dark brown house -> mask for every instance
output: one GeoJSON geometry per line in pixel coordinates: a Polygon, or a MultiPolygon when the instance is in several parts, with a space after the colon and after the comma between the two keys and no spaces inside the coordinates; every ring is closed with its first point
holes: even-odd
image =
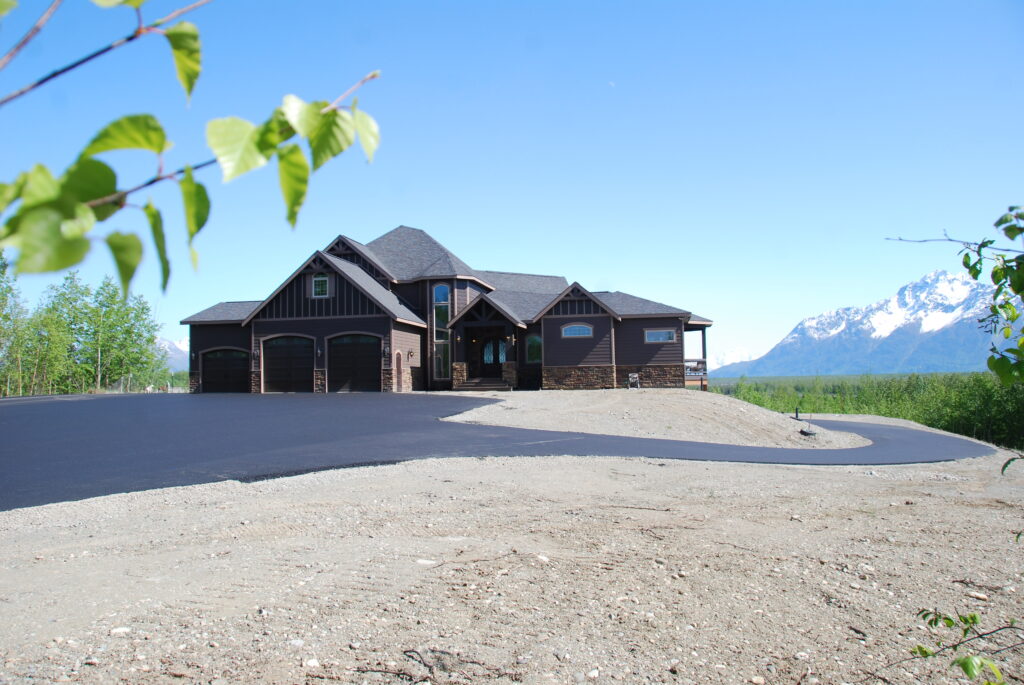
{"type": "Polygon", "coordinates": [[[562,277],[474,270],[423,231],[401,226],[365,245],[344,236],[314,253],[265,300],[219,303],[180,322],[190,326],[190,384],[193,392],[304,392],[441,390],[475,388],[569,389],[627,387],[632,373],[642,387],[681,387],[692,384],[706,389],[706,329],[713,323],[687,311],[620,292],[592,292],[562,277]],[[701,332],[701,350],[687,358],[683,331],[701,332]]]}

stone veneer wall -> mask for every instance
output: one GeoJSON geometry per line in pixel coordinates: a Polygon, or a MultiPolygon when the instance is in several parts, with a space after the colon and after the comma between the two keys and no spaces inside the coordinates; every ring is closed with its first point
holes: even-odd
{"type": "Polygon", "coordinates": [[[314,369],[313,374],[313,391],[316,393],[326,393],[326,370],[322,369],[314,369]]]}
{"type": "Polygon", "coordinates": [[[189,372],[189,393],[199,393],[201,389],[201,378],[199,372],[189,372]]]}
{"type": "Polygon", "coordinates": [[[466,382],[467,378],[467,364],[464,362],[452,362],[451,366],[452,386],[455,387],[466,382]]]}
{"type": "Polygon", "coordinates": [[[552,367],[543,367],[542,378],[542,389],[600,389],[616,387],[616,379],[615,366],[566,366],[552,367]]]}
{"type": "Polygon", "coordinates": [[[262,393],[261,382],[261,373],[258,369],[250,372],[250,393],[262,393]]]}
{"type": "Polygon", "coordinates": [[[381,368],[381,392],[396,392],[395,381],[395,374],[391,368],[381,368]]]}
{"type": "Polygon", "coordinates": [[[502,380],[513,388],[517,388],[518,382],[517,363],[513,361],[507,361],[502,364],[502,380]]]}
{"type": "Polygon", "coordinates": [[[639,373],[640,388],[678,388],[685,387],[685,374],[684,365],[677,365],[620,366],[616,367],[616,379],[619,387],[628,387],[628,374],[633,373],[639,373]]]}

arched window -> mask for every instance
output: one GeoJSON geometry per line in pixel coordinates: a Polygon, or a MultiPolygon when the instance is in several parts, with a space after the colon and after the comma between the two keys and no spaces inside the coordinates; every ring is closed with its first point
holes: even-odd
{"type": "Polygon", "coordinates": [[[562,338],[589,338],[593,337],[593,326],[588,324],[576,323],[563,325],[561,329],[562,338]]]}
{"type": "Polygon", "coordinates": [[[537,335],[529,335],[526,340],[526,363],[541,363],[543,358],[542,351],[542,346],[543,344],[541,336],[537,335]]]}

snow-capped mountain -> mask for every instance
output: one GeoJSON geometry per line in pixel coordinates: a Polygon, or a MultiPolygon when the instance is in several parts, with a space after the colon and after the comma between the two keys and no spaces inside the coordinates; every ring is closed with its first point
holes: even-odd
{"type": "Polygon", "coordinates": [[[874,373],[952,372],[984,370],[992,337],[978,328],[977,320],[987,314],[994,287],[972,279],[965,273],[951,274],[937,271],[899,289],[896,295],[862,308],[846,307],[803,320],[780,342],[761,358],[724,366],[711,373],[718,377],[753,376],[827,375],[874,373]]]}
{"type": "Polygon", "coordinates": [[[187,337],[177,341],[173,341],[158,337],[156,342],[157,346],[166,352],[168,366],[172,372],[188,370],[189,364],[189,340],[187,337]]]}

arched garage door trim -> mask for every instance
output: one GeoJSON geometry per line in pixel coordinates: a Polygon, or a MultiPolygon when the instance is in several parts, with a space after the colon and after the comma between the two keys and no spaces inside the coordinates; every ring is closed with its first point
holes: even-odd
{"type": "Polygon", "coordinates": [[[314,388],[313,371],[315,363],[316,338],[307,334],[297,333],[279,333],[260,338],[261,392],[313,392],[314,388]],[[268,368],[266,343],[282,338],[295,338],[309,340],[309,347],[308,364],[304,363],[306,355],[293,355],[289,364],[274,368],[268,368]],[[305,378],[305,371],[308,365],[308,384],[305,378]]]}
{"type": "Polygon", "coordinates": [[[250,392],[250,384],[249,371],[250,367],[249,350],[234,346],[217,346],[204,349],[196,352],[202,392],[250,392]],[[233,364],[230,359],[225,359],[223,363],[214,363],[212,358],[208,364],[206,354],[223,351],[232,351],[244,354],[244,363],[241,357],[237,357],[233,364]]]}
{"type": "Polygon", "coordinates": [[[326,338],[327,358],[327,392],[354,391],[364,391],[379,392],[381,388],[381,351],[384,335],[367,331],[346,331],[326,338]],[[340,342],[340,338],[353,337],[375,338],[372,344],[368,341],[347,344],[340,342]],[[340,356],[343,351],[355,351],[355,356],[340,356]]]}

